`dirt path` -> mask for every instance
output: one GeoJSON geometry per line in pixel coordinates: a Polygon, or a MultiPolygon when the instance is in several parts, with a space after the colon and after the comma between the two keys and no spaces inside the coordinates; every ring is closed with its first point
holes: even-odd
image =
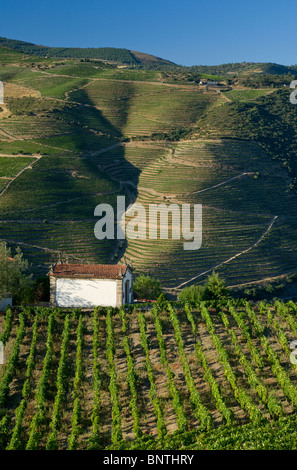
{"type": "Polygon", "coordinates": [[[254,243],[248,248],[234,255],[226,260],[199,274],[193,277],[173,288],[168,290],[172,290],[172,291],[181,289],[183,287],[189,283],[199,278],[200,277],[213,271],[225,264],[226,264],[240,256],[248,252],[257,246],[269,232],[274,224],[278,216],[274,216],[270,222],[269,226],[267,227],[258,240],[254,243]]]}
{"type": "MultiPolygon", "coordinates": [[[[1,240],[14,245],[21,246],[38,249],[46,252],[56,254],[60,254],[62,250],[57,250],[42,246],[28,243],[16,240],[12,240],[4,238],[1,238],[1,240]]],[[[68,254],[63,251],[63,256],[74,259],[82,263],[85,263],[85,259],[84,259],[71,255],[68,254]]]]}
{"type": "Polygon", "coordinates": [[[35,158],[35,161],[31,162],[21,170],[13,177],[11,178],[5,186],[0,192],[0,196],[4,194],[9,187],[12,182],[16,180],[24,171],[28,169],[32,169],[32,166],[43,157],[39,156],[41,155],[32,155],[33,158],[35,158]]]}
{"type": "Polygon", "coordinates": [[[9,140],[21,140],[19,139],[18,139],[10,133],[5,130],[1,128],[0,129],[0,135],[1,133],[4,137],[8,137],[9,140]]]}
{"type": "Polygon", "coordinates": [[[121,142],[119,142],[110,146],[99,150],[91,153],[91,157],[98,156],[111,150],[120,146],[125,145],[121,142]]]}
{"type": "Polygon", "coordinates": [[[241,178],[244,176],[248,175],[250,176],[256,174],[253,172],[243,172],[243,173],[230,178],[222,182],[207,188],[205,188],[201,190],[194,191],[188,194],[194,194],[203,193],[203,192],[218,188],[219,187],[227,184],[234,180],[241,178]]]}
{"type": "Polygon", "coordinates": [[[241,287],[250,286],[263,283],[264,282],[270,282],[275,280],[279,280],[281,279],[285,280],[287,276],[290,276],[297,273],[297,269],[296,269],[289,272],[283,273],[279,275],[271,277],[267,277],[263,279],[259,280],[251,281],[244,283],[234,285],[226,286],[229,288],[236,288],[241,287]]]}

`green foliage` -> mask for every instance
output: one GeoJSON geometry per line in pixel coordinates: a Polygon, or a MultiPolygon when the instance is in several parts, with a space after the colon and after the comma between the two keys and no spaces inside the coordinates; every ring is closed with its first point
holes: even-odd
{"type": "MultiPolygon", "coordinates": [[[[193,450],[275,450],[297,450],[296,425],[296,415],[285,417],[270,423],[263,423],[256,426],[251,423],[242,426],[228,425],[202,433],[198,430],[180,433],[169,434],[161,442],[150,436],[135,441],[122,443],[118,448],[122,450],[162,450],[165,448],[168,450],[184,449],[193,450]]],[[[111,449],[117,449],[113,445],[111,449]]]]}
{"type": "Polygon", "coordinates": [[[7,415],[4,415],[6,416],[0,418],[0,450],[4,450],[6,447],[10,437],[11,431],[10,432],[11,417],[7,415]]]}
{"type": "Polygon", "coordinates": [[[142,435],[140,424],[140,412],[138,404],[139,397],[138,396],[137,385],[138,387],[137,380],[138,378],[135,369],[135,365],[134,360],[131,354],[130,340],[128,334],[128,322],[126,313],[124,309],[120,309],[119,313],[122,319],[122,330],[124,334],[123,343],[123,348],[125,352],[127,361],[127,381],[130,389],[131,395],[131,399],[129,405],[131,412],[133,420],[133,430],[135,438],[140,438],[142,435]]]}
{"type": "Polygon", "coordinates": [[[93,314],[93,336],[92,341],[93,363],[92,367],[93,375],[93,388],[94,392],[93,403],[93,409],[91,417],[92,425],[92,433],[89,439],[89,450],[96,450],[100,449],[101,443],[101,438],[100,433],[102,425],[100,417],[101,405],[101,394],[100,392],[102,383],[100,371],[99,358],[98,352],[100,344],[99,341],[99,309],[94,309],[93,314]]]}
{"type": "Polygon", "coordinates": [[[0,341],[5,345],[8,341],[9,340],[13,324],[13,320],[14,316],[12,309],[9,307],[6,308],[3,329],[0,335],[0,341]]]}
{"type": "Polygon", "coordinates": [[[243,101],[254,100],[263,95],[269,94],[270,90],[268,89],[259,89],[251,90],[249,89],[245,90],[241,90],[233,89],[235,90],[228,91],[224,93],[228,98],[235,102],[243,101]]]}
{"type": "Polygon", "coordinates": [[[203,294],[204,290],[203,286],[199,285],[191,285],[193,286],[189,286],[182,289],[178,297],[182,302],[188,302],[193,303],[201,301],[203,298],[203,294]]]}
{"type": "Polygon", "coordinates": [[[25,97],[19,98],[9,98],[7,104],[10,111],[15,115],[20,116],[24,115],[31,116],[45,112],[53,112],[66,106],[62,103],[57,101],[46,99],[42,99],[30,97],[25,97]]]}
{"type": "Polygon", "coordinates": [[[162,293],[162,289],[161,282],[157,279],[153,278],[148,275],[141,274],[135,278],[133,285],[133,289],[138,299],[145,300],[157,300],[162,293]]]}
{"type": "Polygon", "coordinates": [[[5,242],[0,242],[0,294],[11,293],[13,297],[14,304],[30,301],[32,297],[32,274],[28,275],[27,273],[29,266],[28,261],[24,259],[20,248],[16,247],[16,254],[12,257],[11,249],[7,247],[5,242]]]}
{"type": "Polygon", "coordinates": [[[181,361],[186,383],[190,396],[190,400],[191,404],[194,409],[195,416],[199,419],[200,423],[200,429],[202,430],[211,429],[213,426],[213,420],[211,415],[209,411],[205,406],[202,400],[201,396],[196,387],[188,360],[185,352],[183,336],[182,336],[179,319],[175,310],[170,304],[168,304],[169,316],[174,329],[174,334],[178,349],[179,355],[181,361]]]}
{"type": "Polygon", "coordinates": [[[34,162],[34,158],[30,157],[1,157],[1,161],[0,177],[13,177],[20,171],[31,163],[34,162]]]}
{"type": "Polygon", "coordinates": [[[26,316],[22,311],[19,318],[19,325],[17,330],[17,334],[15,342],[14,342],[12,351],[10,355],[8,363],[6,367],[5,372],[0,382],[0,408],[3,408],[9,396],[10,384],[12,381],[19,361],[20,349],[23,340],[25,335],[25,328],[26,316]]]}
{"type": "Polygon", "coordinates": [[[53,344],[55,324],[55,317],[53,312],[51,312],[48,318],[46,348],[46,352],[43,363],[42,371],[37,386],[35,394],[35,399],[38,409],[31,421],[29,428],[29,434],[26,446],[26,450],[38,450],[40,441],[42,437],[41,432],[41,427],[45,420],[45,405],[48,394],[50,373],[53,360],[53,344]]]}
{"type": "Polygon", "coordinates": [[[44,57],[80,58],[92,58],[131,64],[137,64],[138,62],[131,52],[126,49],[108,47],[98,48],[76,48],[54,47],[39,46],[34,44],[22,41],[8,39],[6,38],[0,38],[0,44],[15,50],[28,54],[44,57]]]}
{"type": "Polygon", "coordinates": [[[50,432],[47,440],[46,447],[47,450],[52,450],[58,448],[57,435],[61,427],[62,421],[62,408],[65,402],[67,387],[67,382],[66,380],[67,376],[68,360],[70,339],[71,327],[70,319],[69,315],[66,315],[64,323],[64,327],[62,335],[62,341],[59,361],[56,379],[56,384],[57,390],[53,406],[53,410],[50,425],[50,432]]]}
{"type": "Polygon", "coordinates": [[[236,400],[244,410],[248,413],[253,424],[258,425],[264,420],[264,417],[261,410],[256,406],[248,393],[239,385],[237,377],[233,370],[229,360],[229,355],[222,342],[220,338],[215,331],[215,326],[213,321],[207,309],[202,305],[201,311],[201,315],[205,322],[209,333],[212,339],[214,345],[218,354],[219,361],[224,369],[224,374],[230,385],[233,391],[236,400]]]}
{"type": "Polygon", "coordinates": [[[273,93],[260,97],[255,102],[240,102],[228,103],[215,109],[208,114],[207,118],[203,118],[201,122],[205,120],[205,125],[216,128],[216,135],[221,135],[230,136],[232,139],[239,138],[258,141],[265,150],[272,158],[280,161],[293,179],[291,188],[296,191],[297,165],[295,157],[297,149],[296,145],[297,125],[296,112],[297,114],[296,106],[292,106],[289,99],[290,93],[289,88],[277,90],[273,93]]]}
{"type": "Polygon", "coordinates": [[[68,450],[76,450],[78,446],[78,439],[81,432],[82,414],[82,392],[84,377],[83,351],[84,339],[84,329],[83,318],[80,314],[77,330],[76,350],[75,373],[72,396],[73,396],[73,410],[71,420],[72,427],[70,435],[68,439],[68,450]]]}
{"type": "Polygon", "coordinates": [[[256,78],[267,75],[284,75],[288,74],[297,75],[297,66],[285,66],[277,64],[271,63],[263,63],[243,62],[241,63],[230,63],[210,66],[208,65],[204,66],[198,65],[186,68],[189,72],[203,74],[219,75],[228,78],[236,78],[242,74],[245,80],[247,75],[252,77],[256,76],[256,78]],[[263,73],[258,73],[260,69],[263,73]]]}
{"type": "MultiPolygon", "coordinates": [[[[209,309],[204,301],[191,308],[189,304],[175,307],[168,301],[164,309],[157,305],[145,313],[136,309],[96,309],[90,314],[71,315],[72,308],[67,311],[64,322],[58,309],[36,308],[23,308],[13,337],[15,341],[5,371],[0,382],[0,395],[3,399],[0,417],[0,449],[18,450],[59,449],[68,440],[68,449],[113,449],[171,450],[188,449],[297,449],[295,436],[296,418],[294,414],[286,417],[287,406],[283,407],[279,397],[284,396],[289,405],[297,409],[297,396],[295,382],[294,365],[289,363],[290,352],[288,330],[296,336],[297,328],[296,316],[297,304],[277,301],[272,304],[261,302],[257,305],[244,301],[240,302],[229,299],[228,303],[222,300],[209,309]],[[23,384],[20,401],[12,408],[5,408],[11,395],[7,392],[23,367],[21,378],[23,384]],[[146,405],[150,400],[158,435],[146,434],[147,416],[143,403],[143,390],[147,392],[146,405]],[[91,361],[84,370],[85,352],[89,352],[91,324],[93,328],[91,361]],[[30,353],[25,359],[19,355],[20,347],[30,339],[30,353]],[[166,401],[159,391],[162,373],[168,390],[166,401]],[[124,424],[129,419],[134,438],[126,438],[124,424]],[[142,352],[134,347],[134,337],[137,325],[142,352]],[[85,406],[85,397],[90,391],[93,401],[93,410],[85,406]],[[33,379],[43,360],[43,365],[36,389],[33,379]],[[166,423],[171,409],[170,424],[175,423],[177,430],[172,433],[166,423]],[[38,351],[43,340],[46,345],[46,354],[40,358],[38,351]],[[93,363],[93,377],[84,376],[93,363]],[[245,418],[240,419],[234,409],[245,413],[245,418]],[[107,396],[112,409],[104,410],[107,396]],[[71,330],[76,325],[76,345],[71,330]],[[103,423],[109,426],[109,435],[104,432],[103,423]],[[67,383],[74,384],[72,397],[67,383]],[[89,433],[90,416],[93,429],[91,437],[89,433]],[[106,354],[107,366],[101,363],[106,354]],[[43,329],[47,318],[47,335],[43,329]],[[52,379],[57,377],[56,385],[52,385],[52,379]],[[10,414],[15,414],[10,425],[10,414]],[[140,356],[144,366],[139,367],[140,356]],[[176,351],[172,358],[172,345],[176,351]]],[[[11,314],[7,309],[4,331],[9,329],[11,314]]]]}
{"type": "Polygon", "coordinates": [[[218,274],[214,272],[210,275],[209,274],[206,284],[204,288],[203,297],[204,300],[220,300],[228,298],[230,294],[228,288],[227,288],[224,280],[220,278],[218,274]]]}
{"type": "Polygon", "coordinates": [[[293,79],[294,81],[294,76],[297,72],[295,69],[295,73],[293,76],[291,73],[278,75],[276,74],[256,74],[249,77],[239,78],[238,83],[244,86],[252,88],[258,88],[269,87],[276,88],[282,87],[286,84],[288,86],[293,79]]]}
{"type": "Polygon", "coordinates": [[[115,444],[122,440],[122,431],[121,427],[122,423],[121,416],[121,407],[119,397],[119,386],[117,374],[115,366],[115,343],[113,323],[112,316],[112,310],[108,308],[106,316],[106,329],[107,333],[106,348],[106,355],[108,362],[110,377],[109,389],[111,398],[112,412],[112,432],[111,441],[115,444]]]}
{"type": "Polygon", "coordinates": [[[145,354],[145,361],[147,373],[150,384],[149,397],[152,403],[157,422],[157,429],[158,437],[161,441],[167,433],[167,429],[164,420],[162,407],[158,396],[157,391],[155,380],[155,375],[154,370],[151,363],[149,351],[150,351],[149,344],[146,332],[147,328],[146,318],[141,311],[138,315],[138,321],[140,332],[140,339],[142,348],[145,354]]]}
{"type": "Polygon", "coordinates": [[[168,301],[166,294],[162,292],[159,296],[157,300],[157,304],[160,305],[161,305],[168,301]]]}
{"type": "Polygon", "coordinates": [[[226,287],[224,279],[223,281],[215,271],[212,274],[208,276],[207,281],[202,285],[193,285],[182,289],[179,295],[179,300],[185,302],[193,303],[203,301],[218,300],[228,299],[230,295],[230,290],[226,287]]]}
{"type": "Polygon", "coordinates": [[[186,415],[183,408],[183,404],[177,387],[174,379],[175,375],[172,370],[169,364],[167,356],[167,350],[165,340],[164,340],[162,323],[160,317],[158,308],[154,307],[152,311],[154,318],[155,326],[157,334],[161,357],[161,361],[162,365],[166,368],[167,380],[167,387],[172,398],[173,402],[173,406],[177,417],[178,429],[181,431],[188,431],[188,424],[186,415]]]}

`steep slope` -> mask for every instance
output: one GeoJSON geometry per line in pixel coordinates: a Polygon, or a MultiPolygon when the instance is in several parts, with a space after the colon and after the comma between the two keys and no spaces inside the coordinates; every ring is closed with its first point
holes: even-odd
{"type": "Polygon", "coordinates": [[[229,284],[238,284],[292,272],[296,265],[296,176],[296,109],[289,101],[289,90],[237,89],[224,93],[215,88],[166,82],[158,71],[124,70],[64,60],[62,65],[47,59],[40,68],[17,58],[18,62],[3,63],[0,72],[5,88],[5,112],[0,113],[0,237],[13,247],[20,245],[32,265],[35,274],[45,272],[61,251],[71,260],[90,262],[117,262],[124,256],[133,262],[137,272],[147,272],[159,277],[167,289],[175,289],[202,281],[213,268],[223,274],[229,284]],[[203,204],[203,235],[201,249],[192,251],[183,250],[183,240],[128,239],[124,241],[97,240],[94,235],[94,208],[101,202],[116,206],[117,195],[126,195],[126,203],[141,202],[146,209],[150,203],[203,204]]]}
{"type": "Polygon", "coordinates": [[[136,65],[143,64],[153,64],[159,66],[166,65],[170,65],[174,66],[175,64],[171,62],[149,54],[141,53],[143,52],[132,51],[122,48],[105,47],[91,48],[67,47],[50,47],[41,45],[37,45],[32,43],[0,37],[0,46],[1,46],[23,53],[43,57],[68,58],[99,59],[103,61],[112,62],[122,64],[136,65]]]}

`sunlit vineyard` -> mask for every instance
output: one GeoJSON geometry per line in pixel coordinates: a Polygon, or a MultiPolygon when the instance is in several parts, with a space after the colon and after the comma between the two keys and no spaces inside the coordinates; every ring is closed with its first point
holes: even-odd
{"type": "MultiPolygon", "coordinates": [[[[272,87],[282,79],[277,75],[267,83],[259,78],[244,76],[248,82],[212,88],[199,85],[200,78],[213,78],[223,83],[223,77],[210,77],[210,70],[199,72],[159,70],[156,62],[153,69],[120,68],[94,60],[66,59],[56,61],[52,57],[28,56],[10,49],[13,44],[5,42],[6,47],[0,47],[0,78],[5,87],[5,103],[0,116],[0,237],[13,249],[20,246],[34,277],[46,275],[51,264],[56,262],[60,252],[72,262],[95,263],[117,263],[126,260],[133,263],[136,274],[145,273],[160,279],[165,292],[176,295],[181,287],[204,281],[207,274],[216,269],[230,287],[292,275],[296,269],[296,217],[297,211],[295,153],[295,107],[291,106],[288,86],[282,90],[272,87]],[[116,210],[117,196],[125,196],[127,208],[131,202],[142,203],[147,210],[148,204],[202,204],[202,247],[198,250],[183,250],[183,239],[173,239],[169,230],[169,239],[165,240],[158,235],[157,239],[128,238],[122,243],[94,237],[94,209],[99,203],[109,204],[116,210]]],[[[286,284],[279,295],[288,298],[292,293],[286,284]]],[[[254,67],[244,65],[239,71],[251,72],[254,67]]],[[[280,66],[273,66],[278,74],[280,66]]]]}
{"type": "Polygon", "coordinates": [[[261,303],[256,306],[243,300],[213,305],[204,303],[193,306],[166,303],[162,306],[124,307],[120,309],[96,308],[92,311],[50,309],[43,307],[8,308],[1,318],[1,331],[0,340],[4,346],[4,365],[0,365],[0,448],[10,450],[94,449],[261,448],[296,448],[297,444],[295,436],[297,400],[297,366],[293,364],[291,342],[297,339],[297,304],[290,302],[261,303]],[[273,432],[276,428],[278,435],[276,442],[273,432]]]}

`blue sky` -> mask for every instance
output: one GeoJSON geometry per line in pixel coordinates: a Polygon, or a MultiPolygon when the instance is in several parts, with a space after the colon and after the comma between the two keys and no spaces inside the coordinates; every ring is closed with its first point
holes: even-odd
{"type": "Polygon", "coordinates": [[[51,46],[100,47],[120,47],[149,53],[165,58],[182,65],[211,65],[232,62],[273,62],[289,65],[297,64],[296,52],[297,0],[277,1],[250,0],[245,2],[232,0],[209,1],[193,0],[152,0],[145,2],[138,0],[88,0],[84,1],[70,0],[10,0],[1,5],[1,36],[51,46]]]}

